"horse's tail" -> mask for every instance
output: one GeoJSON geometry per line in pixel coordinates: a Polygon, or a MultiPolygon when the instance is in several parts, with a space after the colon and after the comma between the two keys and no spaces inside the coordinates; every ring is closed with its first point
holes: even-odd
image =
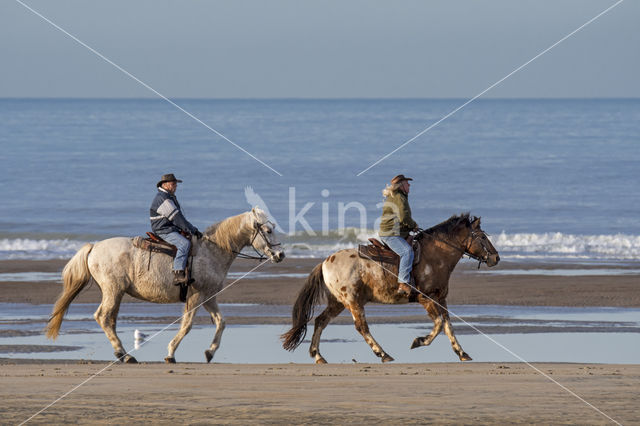
{"type": "Polygon", "coordinates": [[[283,343],[283,348],[291,352],[300,345],[306,335],[307,329],[307,324],[313,316],[314,306],[320,303],[322,298],[325,294],[325,284],[322,271],[322,263],[316,266],[310,274],[305,285],[301,290],[294,305],[292,313],[292,328],[287,332],[281,336],[283,343]]]}
{"type": "Polygon", "coordinates": [[[89,243],[83,246],[72,258],[65,266],[62,272],[63,284],[63,292],[58,298],[56,302],[46,328],[45,331],[47,337],[54,339],[58,336],[59,331],[63,318],[72,302],[91,279],[91,275],[87,263],[89,253],[90,253],[94,245],[89,243]]]}

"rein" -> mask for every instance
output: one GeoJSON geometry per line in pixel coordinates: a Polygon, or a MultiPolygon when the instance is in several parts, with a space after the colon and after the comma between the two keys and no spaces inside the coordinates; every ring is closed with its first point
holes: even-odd
{"type": "Polygon", "coordinates": [[[269,249],[282,245],[280,243],[274,244],[269,241],[261,227],[270,222],[260,223],[256,222],[254,229],[255,230],[249,244],[254,250],[258,256],[246,254],[239,251],[233,250],[232,252],[237,255],[238,258],[245,259],[257,260],[262,261],[268,258],[258,251],[253,244],[257,236],[260,235],[269,249]]]}
{"type": "MultiPolygon", "coordinates": [[[[464,255],[466,255],[470,258],[478,261],[478,270],[482,263],[486,263],[487,261],[476,255],[469,252],[468,249],[464,249],[454,245],[447,241],[439,238],[430,233],[423,229],[419,229],[418,235],[428,236],[435,240],[444,244],[458,251],[464,255]]],[[[478,236],[476,231],[472,231],[470,238],[472,243],[478,236]]],[[[487,254],[490,253],[483,244],[481,245],[487,254]]]]}

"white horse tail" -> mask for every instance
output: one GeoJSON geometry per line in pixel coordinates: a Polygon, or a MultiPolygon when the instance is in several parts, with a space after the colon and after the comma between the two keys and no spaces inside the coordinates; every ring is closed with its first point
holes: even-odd
{"type": "Polygon", "coordinates": [[[287,332],[281,336],[283,343],[283,348],[291,352],[300,345],[306,335],[307,329],[307,324],[313,316],[314,306],[320,303],[322,298],[326,294],[326,289],[322,269],[322,263],[319,263],[313,270],[308,277],[305,285],[299,293],[292,312],[292,328],[287,332]]]}
{"type": "Polygon", "coordinates": [[[91,279],[92,277],[88,267],[88,256],[94,245],[89,243],[83,246],[72,258],[65,266],[62,272],[63,284],[63,292],[58,298],[56,302],[46,328],[45,331],[47,337],[54,339],[58,336],[59,331],[63,318],[72,302],[91,279]]]}

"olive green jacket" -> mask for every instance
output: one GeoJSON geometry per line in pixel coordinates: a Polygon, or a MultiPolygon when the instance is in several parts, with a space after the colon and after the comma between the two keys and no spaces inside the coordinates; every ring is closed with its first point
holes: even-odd
{"type": "Polygon", "coordinates": [[[399,236],[406,238],[410,231],[418,227],[417,223],[411,218],[411,210],[408,201],[407,195],[401,191],[397,191],[386,198],[383,207],[382,216],[379,233],[380,236],[399,236]]]}

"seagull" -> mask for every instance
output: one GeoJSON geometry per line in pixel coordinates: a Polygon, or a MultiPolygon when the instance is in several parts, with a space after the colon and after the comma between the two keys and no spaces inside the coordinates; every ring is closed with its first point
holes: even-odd
{"type": "Polygon", "coordinates": [[[258,207],[265,212],[270,219],[275,225],[275,228],[278,233],[284,233],[283,229],[280,227],[268,208],[265,201],[255,192],[251,186],[247,186],[244,191],[246,200],[250,206],[254,207],[258,207]]]}
{"type": "Polygon", "coordinates": [[[137,329],[134,332],[134,346],[135,350],[139,350],[146,337],[148,337],[148,335],[141,332],[137,329]]]}
{"type": "Polygon", "coordinates": [[[137,329],[134,332],[134,336],[135,340],[141,340],[143,341],[148,335],[141,332],[137,329]]]}

